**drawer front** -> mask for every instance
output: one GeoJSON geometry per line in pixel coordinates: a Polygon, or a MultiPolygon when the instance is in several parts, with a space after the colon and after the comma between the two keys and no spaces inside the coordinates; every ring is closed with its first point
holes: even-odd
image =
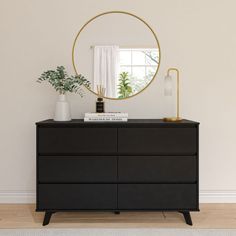
{"type": "Polygon", "coordinates": [[[77,154],[84,153],[112,153],[117,152],[117,129],[115,128],[67,128],[63,127],[59,128],[42,128],[42,127],[38,129],[38,152],[41,154],[46,153],[44,154],[57,153],[65,153],[69,154],[73,153],[77,154]]]}
{"type": "Polygon", "coordinates": [[[198,208],[197,186],[194,184],[118,184],[118,208],[130,210],[134,209],[139,210],[197,210],[198,208]]]}
{"type": "Polygon", "coordinates": [[[40,210],[75,210],[79,209],[84,210],[90,210],[95,209],[93,210],[102,209],[104,210],[109,209],[116,209],[117,205],[117,184],[108,184],[38,184],[38,190],[37,209],[40,210]]]}
{"type": "Polygon", "coordinates": [[[38,160],[38,181],[41,183],[68,183],[91,182],[95,183],[102,182],[116,182],[117,178],[117,157],[111,156],[102,156],[104,157],[96,156],[62,156],[58,157],[54,156],[40,156],[38,160]]]}
{"type": "Polygon", "coordinates": [[[118,174],[120,182],[136,182],[143,183],[141,182],[152,183],[158,182],[167,183],[174,183],[179,182],[192,183],[197,181],[197,156],[120,156],[118,159],[118,174]]]}
{"type": "Polygon", "coordinates": [[[159,155],[164,154],[174,155],[181,154],[185,154],[192,155],[196,154],[197,150],[197,128],[191,127],[193,128],[118,128],[118,150],[120,153],[127,154],[155,154],[159,155]]]}

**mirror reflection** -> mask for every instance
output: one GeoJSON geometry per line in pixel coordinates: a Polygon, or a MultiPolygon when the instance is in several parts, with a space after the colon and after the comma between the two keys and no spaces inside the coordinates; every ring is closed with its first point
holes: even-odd
{"type": "Polygon", "coordinates": [[[160,54],[158,42],[154,34],[147,24],[140,19],[132,15],[125,13],[113,13],[106,14],[101,15],[88,22],[78,35],[75,41],[73,51],[73,62],[76,72],[84,75],[91,83],[89,89],[95,93],[102,87],[104,90],[104,96],[108,98],[117,99],[124,99],[133,96],[141,91],[148,86],[153,79],[158,69],[160,54]]]}

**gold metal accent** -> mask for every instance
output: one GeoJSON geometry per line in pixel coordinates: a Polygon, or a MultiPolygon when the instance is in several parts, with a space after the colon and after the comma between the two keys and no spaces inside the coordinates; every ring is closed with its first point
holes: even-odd
{"type": "MultiPolygon", "coordinates": [[[[77,34],[73,43],[72,52],[72,62],[74,70],[77,75],[79,74],[76,68],[75,61],[75,57],[74,59],[75,53],[75,49],[76,43],[78,39],[80,34],[87,25],[94,20],[99,17],[109,14],[114,14],[112,13],[119,14],[124,14],[132,16],[144,23],[150,30],[152,33],[156,41],[157,47],[159,51],[159,63],[158,63],[156,71],[151,81],[142,89],[138,92],[137,93],[125,98],[118,98],[104,97],[104,98],[112,100],[121,100],[130,98],[135,96],[141,93],[142,92],[152,83],[156,76],[158,72],[160,66],[161,60],[161,51],[159,42],[157,37],[154,31],[148,23],[141,18],[131,13],[123,11],[110,11],[102,13],[101,13],[95,16],[85,23],[82,27],[77,34]]],[[[98,95],[98,94],[89,88],[85,86],[83,86],[91,92],[96,95],[98,95]]]]}
{"type": "Polygon", "coordinates": [[[164,121],[169,122],[177,122],[182,120],[182,118],[180,118],[179,113],[179,74],[180,74],[178,69],[176,68],[169,68],[167,71],[167,76],[170,76],[170,72],[173,71],[175,71],[177,75],[177,116],[175,117],[168,117],[163,119],[164,121]]]}
{"type": "Polygon", "coordinates": [[[182,118],[178,117],[180,118],[176,117],[167,117],[162,119],[166,122],[177,122],[182,121],[182,118]]]}

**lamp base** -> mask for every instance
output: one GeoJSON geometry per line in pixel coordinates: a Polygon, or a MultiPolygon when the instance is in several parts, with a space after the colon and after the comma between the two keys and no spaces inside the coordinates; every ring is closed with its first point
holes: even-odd
{"type": "Polygon", "coordinates": [[[164,120],[162,121],[167,122],[178,122],[182,121],[182,118],[178,117],[167,117],[162,119],[164,120]]]}

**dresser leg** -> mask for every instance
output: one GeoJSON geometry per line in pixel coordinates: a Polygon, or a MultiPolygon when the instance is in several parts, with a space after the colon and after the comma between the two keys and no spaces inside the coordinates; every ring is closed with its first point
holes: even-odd
{"type": "Polygon", "coordinates": [[[120,214],[120,211],[114,211],[115,214],[120,214]]]}
{"type": "Polygon", "coordinates": [[[180,213],[182,213],[184,217],[186,224],[191,225],[192,227],[193,223],[192,225],[192,221],[191,217],[190,212],[186,211],[180,211],[180,213]]]}
{"type": "Polygon", "coordinates": [[[43,222],[43,226],[48,225],[50,221],[52,214],[56,212],[46,211],[45,214],[43,222]]]}

